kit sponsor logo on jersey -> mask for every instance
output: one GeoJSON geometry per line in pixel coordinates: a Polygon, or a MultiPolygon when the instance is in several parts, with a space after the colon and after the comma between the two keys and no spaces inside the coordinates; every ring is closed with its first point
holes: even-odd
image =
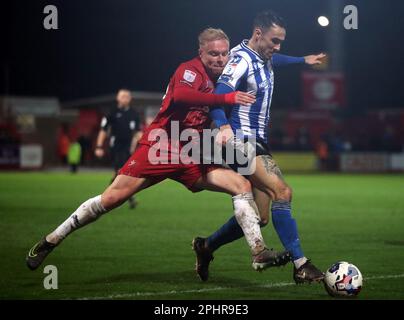
{"type": "Polygon", "coordinates": [[[259,88],[262,89],[267,89],[269,86],[270,81],[271,80],[267,79],[265,80],[259,84],[259,88]]]}

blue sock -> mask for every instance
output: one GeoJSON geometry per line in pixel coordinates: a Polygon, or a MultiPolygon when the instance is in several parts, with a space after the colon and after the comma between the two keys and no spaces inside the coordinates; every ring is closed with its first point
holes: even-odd
{"type": "Polygon", "coordinates": [[[293,260],[295,260],[304,257],[303,251],[302,251],[298,234],[296,222],[291,215],[291,205],[289,201],[281,200],[272,202],[272,219],[274,227],[285,249],[291,253],[293,260]]]}
{"type": "Polygon", "coordinates": [[[210,250],[215,251],[220,247],[226,244],[241,238],[245,235],[244,234],[235,217],[236,216],[232,216],[223,226],[207,238],[207,244],[210,250]]]}

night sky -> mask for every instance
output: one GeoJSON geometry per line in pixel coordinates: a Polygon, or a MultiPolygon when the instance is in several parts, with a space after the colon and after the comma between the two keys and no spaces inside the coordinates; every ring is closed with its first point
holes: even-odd
{"type": "MultiPolygon", "coordinates": [[[[9,5],[1,4],[1,18],[2,28],[0,94],[44,96],[57,96],[62,101],[113,93],[119,86],[142,91],[164,91],[171,75],[180,62],[191,59],[197,52],[197,34],[207,26],[223,28],[231,38],[231,47],[251,35],[252,21],[256,13],[263,9],[273,9],[285,18],[287,25],[287,38],[282,49],[283,53],[298,56],[325,50],[325,39],[329,30],[321,28],[316,21],[320,14],[328,15],[326,0],[238,1],[151,0],[147,1],[127,0],[106,1],[84,0],[44,1],[10,1],[9,5]],[[45,30],[43,26],[43,8],[48,4],[56,5],[59,13],[59,30],[45,30]]],[[[355,4],[359,12],[359,30],[343,31],[348,100],[349,105],[356,108],[404,107],[404,62],[404,46],[402,33],[404,29],[404,2],[397,0],[370,0],[356,1],[342,0],[346,4],[355,4]]],[[[300,73],[302,66],[292,66],[277,71],[274,103],[287,107],[299,106],[301,102],[300,73]]],[[[341,21],[336,21],[342,26],[343,15],[341,11],[341,21]]]]}

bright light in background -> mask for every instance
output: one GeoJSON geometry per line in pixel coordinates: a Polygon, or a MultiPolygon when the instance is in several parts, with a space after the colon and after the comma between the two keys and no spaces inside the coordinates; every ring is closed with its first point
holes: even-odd
{"type": "Polygon", "coordinates": [[[318,16],[318,23],[321,25],[319,26],[325,27],[329,25],[329,20],[328,18],[324,16],[320,16],[319,18],[318,16]]]}

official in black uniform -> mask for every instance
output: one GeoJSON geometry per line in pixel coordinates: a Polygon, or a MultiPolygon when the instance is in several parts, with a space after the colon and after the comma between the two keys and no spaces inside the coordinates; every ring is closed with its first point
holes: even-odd
{"type": "MultiPolygon", "coordinates": [[[[104,142],[109,135],[109,141],[110,153],[115,173],[115,174],[111,182],[115,179],[119,170],[125,163],[135,149],[138,141],[141,137],[140,124],[140,118],[137,112],[130,107],[132,96],[130,91],[125,89],[120,89],[116,97],[117,103],[117,107],[107,116],[103,117],[100,130],[97,139],[95,154],[98,158],[102,158],[105,154],[104,147],[104,142]]],[[[129,200],[130,208],[134,208],[137,204],[133,196],[129,200]]]]}

